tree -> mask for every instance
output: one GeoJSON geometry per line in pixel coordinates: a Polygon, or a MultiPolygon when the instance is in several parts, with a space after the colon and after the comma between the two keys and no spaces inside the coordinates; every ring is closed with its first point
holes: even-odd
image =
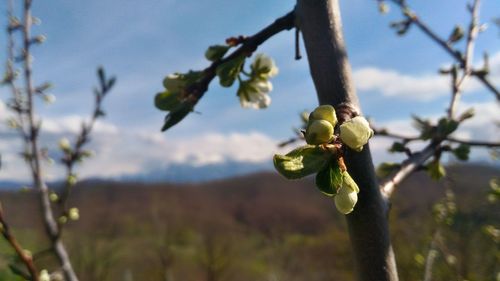
{"type": "Polygon", "coordinates": [[[91,152],[84,149],[89,140],[90,134],[97,120],[105,115],[101,104],[117,80],[113,77],[108,78],[102,67],[97,70],[99,86],[94,89],[95,103],[89,120],[82,123],[81,128],[73,144],[66,138],[61,139],[59,143],[61,155],[60,163],[65,169],[65,179],[60,190],[48,184],[44,172],[43,161],[54,161],[48,157],[48,151],[41,146],[39,137],[43,127],[41,118],[36,115],[35,99],[40,98],[51,104],[56,98],[48,92],[51,87],[50,83],[46,82],[36,87],[32,68],[33,60],[31,53],[32,48],[45,41],[45,36],[41,35],[33,36],[31,32],[32,25],[40,21],[32,15],[32,0],[26,0],[22,1],[21,17],[16,17],[13,0],[7,0],[8,12],[8,22],[7,27],[8,39],[6,71],[1,84],[8,87],[12,95],[7,104],[14,116],[8,120],[9,125],[18,132],[23,144],[24,151],[20,153],[25,161],[31,174],[32,188],[38,195],[40,207],[40,220],[44,227],[49,244],[49,249],[41,251],[51,253],[57,259],[60,269],[49,271],[44,269],[39,272],[36,268],[36,258],[42,253],[35,253],[23,248],[10,230],[4,211],[0,206],[0,232],[6,240],[12,247],[25,269],[15,264],[9,265],[13,272],[26,280],[42,281],[49,280],[54,274],[62,274],[67,281],[79,281],[62,238],[64,226],[69,221],[79,220],[79,213],[78,209],[69,205],[68,200],[77,180],[75,169],[76,164],[91,156],[91,152]],[[18,47],[16,40],[18,33],[21,39],[18,47]]]}
{"type": "MultiPolygon", "coordinates": [[[[479,32],[478,14],[480,1],[476,0],[469,7],[471,22],[466,33],[460,28],[454,29],[448,40],[441,38],[419,19],[404,0],[389,1],[401,9],[404,19],[391,25],[401,36],[414,25],[441,46],[457,62],[449,69],[443,69],[442,73],[452,78],[452,95],[447,115],[435,123],[416,117],[421,135],[414,138],[392,134],[385,130],[374,130],[378,134],[403,140],[393,145],[393,151],[407,153],[408,159],[400,164],[382,166],[389,175],[388,179],[379,185],[373,164],[365,132],[369,132],[368,126],[360,125],[364,141],[358,141],[358,131],[354,131],[356,145],[352,145],[342,135],[342,125],[354,122],[364,124],[356,121],[361,112],[351,77],[351,71],[343,38],[338,0],[298,0],[295,9],[253,36],[228,38],[225,45],[210,46],[205,55],[213,63],[204,70],[166,76],[164,81],[165,91],[157,95],[155,101],[157,108],[168,112],[162,131],[172,127],[188,115],[207,90],[210,82],[218,75],[221,85],[227,87],[239,82],[238,96],[243,107],[263,108],[269,105],[267,94],[271,88],[269,80],[274,74],[272,61],[257,55],[248,72],[244,70],[245,61],[260,45],[278,32],[295,28],[303,34],[310,69],[320,104],[333,106],[341,130],[338,137],[337,120],[329,125],[326,118],[316,118],[313,111],[306,127],[305,139],[311,146],[303,147],[275,159],[276,168],[288,178],[296,178],[311,174],[318,173],[316,180],[323,192],[335,198],[341,195],[340,191],[349,177],[349,186],[359,186],[359,201],[355,193],[349,198],[352,209],[345,209],[351,241],[356,261],[358,280],[398,280],[395,259],[391,244],[387,219],[390,207],[389,200],[396,186],[413,172],[424,167],[436,179],[443,177],[445,172],[440,160],[442,152],[452,152],[460,159],[467,159],[470,146],[499,147],[497,143],[462,141],[451,136],[461,123],[474,115],[470,110],[457,115],[457,105],[465,82],[472,77],[479,81],[500,100],[500,93],[488,78],[487,58],[483,69],[475,69],[472,64],[475,38],[479,32]],[[422,151],[412,152],[407,147],[408,143],[417,139],[427,141],[428,145],[422,151]],[[467,38],[465,52],[458,51],[453,45],[463,37],[467,38]],[[323,184],[323,170],[334,162],[334,171],[327,175],[329,184],[323,184]],[[226,56],[227,50],[238,46],[236,50],[226,56]],[[317,136],[325,133],[327,138],[317,136]]],[[[388,10],[385,2],[379,1],[382,13],[388,10]]],[[[357,191],[357,187],[352,187],[352,191],[357,191]]]]}

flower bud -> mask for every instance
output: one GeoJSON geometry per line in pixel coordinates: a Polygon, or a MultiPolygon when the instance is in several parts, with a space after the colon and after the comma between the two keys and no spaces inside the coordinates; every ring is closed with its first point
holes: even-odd
{"type": "Polygon", "coordinates": [[[337,193],[334,198],[335,204],[336,207],[338,211],[344,214],[348,214],[352,212],[356,204],[358,199],[357,192],[343,185],[337,192],[337,193]]]}
{"type": "Polygon", "coordinates": [[[67,177],[66,181],[69,186],[73,186],[77,183],[77,179],[78,180],[76,175],[75,174],[71,174],[67,177]]]}
{"type": "Polygon", "coordinates": [[[334,129],[331,123],[325,120],[314,120],[308,124],[305,135],[306,143],[314,145],[324,144],[329,142],[333,139],[333,135],[334,129]]]}
{"type": "Polygon", "coordinates": [[[49,195],[49,198],[51,202],[57,202],[59,198],[57,194],[55,192],[51,192],[49,195]]]}
{"type": "Polygon", "coordinates": [[[59,148],[64,151],[67,152],[65,151],[69,151],[71,150],[71,146],[69,140],[66,138],[61,138],[59,141],[59,148]]]}
{"type": "Polygon", "coordinates": [[[363,147],[373,135],[373,131],[370,127],[368,121],[364,117],[358,116],[348,121],[344,122],[340,127],[340,137],[343,143],[352,149],[358,151],[362,151],[363,147]]]}
{"type": "Polygon", "coordinates": [[[278,73],[278,69],[275,64],[273,60],[269,57],[263,54],[257,54],[254,61],[251,66],[252,69],[255,73],[264,78],[270,78],[276,76],[278,73]]]}
{"type": "Polygon", "coordinates": [[[176,73],[168,75],[163,81],[163,84],[166,89],[171,92],[176,93],[182,92],[186,84],[181,74],[176,73]]]}
{"type": "Polygon", "coordinates": [[[69,209],[68,215],[70,219],[74,221],[78,220],[80,216],[79,215],[79,210],[76,208],[73,208],[69,209]]]}
{"type": "Polygon", "coordinates": [[[335,113],[335,109],[330,105],[322,105],[318,107],[310,114],[309,120],[325,120],[331,123],[333,127],[335,127],[337,123],[337,118],[335,113]]]}
{"type": "Polygon", "coordinates": [[[50,275],[46,269],[44,269],[40,271],[39,278],[40,281],[50,281],[50,275]]]}
{"type": "Polygon", "coordinates": [[[52,104],[55,103],[56,99],[55,95],[51,94],[47,94],[43,96],[44,101],[48,104],[52,104]]]}
{"type": "Polygon", "coordinates": [[[67,222],[67,218],[66,216],[62,216],[58,218],[59,225],[60,224],[65,224],[67,222]]]}

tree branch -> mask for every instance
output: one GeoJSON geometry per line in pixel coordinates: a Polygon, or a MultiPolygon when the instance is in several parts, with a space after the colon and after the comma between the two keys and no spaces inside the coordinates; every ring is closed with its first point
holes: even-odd
{"type": "Polygon", "coordinates": [[[25,265],[29,272],[29,276],[30,280],[35,281],[39,281],[38,271],[37,271],[33,262],[33,258],[27,254],[23,247],[19,243],[11,231],[9,225],[5,219],[4,212],[0,202],[0,232],[5,239],[10,244],[23,264],[25,265]]]}
{"type": "MultiPolygon", "coordinates": [[[[463,144],[471,146],[477,146],[493,148],[496,147],[500,147],[500,142],[476,141],[478,140],[464,140],[448,136],[444,140],[449,142],[463,144]]],[[[385,137],[402,140],[404,142],[408,142],[420,140],[422,139],[418,136],[407,136],[394,133],[390,132],[385,129],[381,129],[375,128],[371,126],[374,132],[375,136],[380,136],[385,137]]]]}
{"type": "Polygon", "coordinates": [[[190,95],[190,99],[192,99],[196,102],[201,98],[208,89],[209,84],[216,77],[216,70],[219,65],[232,60],[242,55],[250,56],[259,46],[273,36],[285,30],[289,30],[295,27],[295,19],[294,10],[284,16],[277,19],[271,24],[252,36],[245,38],[243,38],[241,46],[225,58],[213,62],[210,66],[203,70],[204,76],[200,81],[191,85],[187,91],[190,95]]]}
{"type": "Polygon", "coordinates": [[[25,89],[28,102],[27,114],[28,118],[29,134],[29,140],[31,147],[30,159],[32,176],[35,187],[39,193],[41,205],[43,220],[46,232],[50,239],[55,253],[60,263],[67,281],[79,281],[73,269],[67,252],[59,234],[59,229],[53,213],[49,197],[49,190],[43,179],[43,173],[41,163],[41,154],[38,145],[38,135],[40,127],[40,123],[35,121],[34,95],[34,91],[32,75],[32,61],[30,49],[32,44],[31,31],[32,20],[31,9],[32,0],[24,0],[23,19],[22,33],[23,37],[23,52],[25,89]]]}
{"type": "MultiPolygon", "coordinates": [[[[406,3],[406,1],[396,0],[390,0],[395,4],[401,8],[405,17],[420,29],[425,34],[429,37],[436,43],[441,46],[444,50],[458,62],[464,70],[471,67],[472,56],[466,57],[462,57],[462,53],[455,49],[445,40],[439,36],[424,23],[417,16],[406,3]]],[[[473,47],[468,44],[475,40],[478,32],[478,28],[477,24],[479,1],[475,1],[473,6],[472,19],[468,36],[468,42],[465,53],[469,52],[469,56],[473,51],[473,47]]],[[[498,101],[500,101],[500,92],[488,79],[485,75],[481,75],[473,72],[470,74],[475,77],[486,86],[485,87],[493,93],[498,101]]]]}
{"type": "MultiPolygon", "coordinates": [[[[453,50],[451,46],[445,41],[441,39],[424,24],[420,21],[404,2],[400,0],[392,0],[404,10],[404,14],[415,24],[420,27],[423,31],[446,49],[450,53],[460,62],[463,70],[461,77],[457,78],[457,71],[455,67],[450,70],[452,78],[452,93],[450,101],[450,106],[448,110],[448,119],[454,119],[456,106],[460,98],[460,94],[465,82],[473,73],[471,64],[475,42],[478,32],[479,11],[480,0],[475,0],[470,11],[471,15],[471,21],[468,33],[465,54],[463,58],[458,51],[453,50]]],[[[441,145],[444,141],[475,145],[485,144],[489,147],[496,147],[496,143],[470,142],[460,140],[447,136],[432,139],[431,143],[419,152],[414,154],[404,161],[400,169],[396,172],[380,186],[383,196],[388,200],[394,191],[395,187],[398,185],[413,172],[426,162],[430,158],[440,151],[441,145]]],[[[420,139],[413,137],[406,137],[394,134],[390,134],[386,131],[379,132],[378,134],[412,141],[420,139]]]]}

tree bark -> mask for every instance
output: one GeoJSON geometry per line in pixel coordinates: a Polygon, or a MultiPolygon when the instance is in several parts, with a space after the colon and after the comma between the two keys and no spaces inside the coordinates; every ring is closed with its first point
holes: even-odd
{"type": "MultiPolygon", "coordinates": [[[[394,255],[391,244],[388,223],[388,207],[381,195],[375,174],[369,147],[367,144],[360,153],[348,149],[345,154],[345,161],[349,172],[361,189],[358,202],[353,212],[346,216],[348,224],[350,238],[354,253],[358,280],[367,281],[397,281],[398,279],[394,255]]],[[[351,70],[344,44],[338,0],[298,0],[296,8],[296,23],[302,32],[307,53],[311,73],[316,89],[320,104],[329,104],[339,109],[348,104],[360,112],[358,100],[351,77],[351,70]]]]}

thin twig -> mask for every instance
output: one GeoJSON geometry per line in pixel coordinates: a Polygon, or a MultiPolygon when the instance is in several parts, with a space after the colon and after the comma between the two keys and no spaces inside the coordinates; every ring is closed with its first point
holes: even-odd
{"type": "Polygon", "coordinates": [[[29,276],[30,280],[35,281],[39,280],[38,272],[33,262],[33,258],[29,255],[26,252],[23,248],[19,243],[11,231],[9,225],[5,219],[4,211],[0,203],[0,232],[5,239],[12,247],[23,264],[25,265],[29,272],[29,276]]]}
{"type": "Polygon", "coordinates": [[[438,242],[440,238],[441,240],[441,232],[439,228],[434,232],[433,236],[429,249],[427,253],[425,265],[424,270],[424,276],[423,281],[431,281],[432,279],[432,272],[435,261],[437,257],[438,251],[437,252],[438,246],[438,242]]]}
{"type": "MultiPolygon", "coordinates": [[[[447,41],[443,39],[427,25],[421,21],[418,17],[410,8],[406,3],[406,1],[396,0],[392,0],[393,3],[400,7],[404,14],[407,19],[421,30],[425,34],[441,47],[460,64],[463,69],[467,66],[470,67],[471,60],[462,55],[462,53],[454,49],[447,41]]],[[[475,77],[484,84],[484,86],[492,92],[495,96],[497,100],[500,101],[500,92],[488,79],[485,75],[480,75],[476,73],[472,72],[471,75],[475,77]]],[[[468,38],[468,40],[474,41],[478,30],[477,25],[473,31],[474,35],[472,38],[468,38]]],[[[478,9],[479,1],[475,1],[475,3],[473,6],[473,10],[478,9]]],[[[478,12],[472,12],[472,17],[477,20],[478,16],[478,12]]],[[[473,48],[466,47],[466,51],[473,52],[473,48]]],[[[471,25],[475,24],[473,19],[473,21],[471,21],[471,25]]],[[[470,37],[471,33],[469,28],[469,37],[470,37]]]]}
{"type": "MultiPolygon", "coordinates": [[[[423,30],[428,35],[445,48],[450,53],[461,62],[461,66],[463,70],[461,78],[457,81],[455,69],[451,71],[452,77],[452,94],[450,104],[448,111],[448,118],[453,119],[456,105],[460,97],[460,93],[466,80],[472,75],[471,64],[476,36],[479,29],[477,25],[478,21],[480,0],[475,0],[471,10],[471,21],[466,44],[465,57],[462,57],[458,51],[453,50],[451,46],[445,41],[441,39],[416,17],[403,0],[393,0],[393,2],[400,6],[403,10],[408,19],[409,19],[423,30]]],[[[441,145],[444,141],[448,141],[466,144],[466,141],[462,141],[446,136],[432,139],[431,143],[419,152],[413,154],[408,159],[404,161],[400,169],[396,172],[387,180],[381,184],[380,188],[383,195],[388,200],[397,185],[399,184],[428,160],[441,150],[441,145]]],[[[495,143],[489,143],[491,147],[495,147],[495,143]]],[[[477,145],[477,142],[469,142],[473,145],[477,145]]],[[[409,140],[416,140],[414,137],[409,140]]],[[[385,132],[386,137],[389,134],[385,132]]]]}
{"type": "MultiPolygon", "coordinates": [[[[81,130],[73,147],[68,151],[65,154],[61,161],[66,166],[66,179],[62,194],[58,202],[63,208],[63,215],[67,216],[69,211],[68,206],[68,199],[73,188],[74,182],[71,178],[75,176],[74,169],[76,163],[82,159],[85,155],[83,148],[90,140],[89,136],[93,129],[97,119],[103,116],[102,102],[113,86],[116,80],[114,76],[108,80],[103,69],[99,67],[98,73],[100,84],[100,88],[95,90],[95,103],[93,112],[90,119],[87,123],[83,123],[81,130]]],[[[59,227],[62,232],[62,223],[59,227]]]]}
{"type": "Polygon", "coordinates": [[[32,176],[35,187],[39,193],[41,204],[44,225],[47,233],[51,241],[55,253],[60,263],[67,281],[79,281],[73,269],[66,249],[61,239],[59,230],[51,205],[49,197],[49,191],[47,186],[43,179],[43,172],[41,164],[41,154],[38,145],[38,135],[40,127],[40,123],[35,121],[34,93],[32,73],[32,60],[30,52],[30,48],[32,43],[31,32],[32,19],[31,10],[32,0],[24,0],[23,23],[22,31],[23,37],[23,50],[24,72],[25,86],[26,96],[28,103],[27,109],[29,132],[31,147],[30,159],[32,176]]]}
{"type": "MultiPolygon", "coordinates": [[[[422,139],[418,136],[408,136],[390,132],[385,129],[380,129],[372,127],[374,132],[375,136],[379,136],[391,138],[400,140],[407,143],[413,141],[417,141],[422,139]]],[[[490,147],[488,148],[500,147],[500,142],[476,141],[478,140],[466,140],[460,139],[453,137],[447,136],[444,140],[449,142],[463,144],[471,146],[490,147]]]]}
{"type": "Polygon", "coordinates": [[[204,76],[200,81],[191,85],[187,91],[190,94],[189,99],[194,101],[195,104],[204,94],[207,90],[210,83],[216,76],[216,70],[219,65],[232,60],[242,55],[250,56],[259,46],[273,36],[285,30],[289,30],[295,27],[295,19],[294,10],[284,16],[277,19],[271,24],[252,36],[244,38],[241,46],[228,56],[220,60],[214,62],[204,70],[204,76]]]}

